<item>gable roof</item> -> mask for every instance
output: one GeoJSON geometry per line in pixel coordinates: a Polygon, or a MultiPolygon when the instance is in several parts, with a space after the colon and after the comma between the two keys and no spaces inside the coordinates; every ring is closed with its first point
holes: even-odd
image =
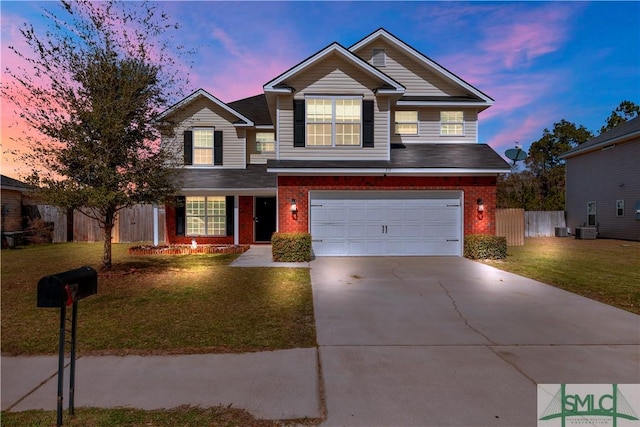
{"type": "Polygon", "coordinates": [[[162,112],[158,117],[158,119],[163,119],[169,116],[178,110],[196,101],[198,98],[203,97],[209,100],[222,108],[238,118],[238,121],[234,122],[233,124],[238,127],[249,127],[254,125],[253,121],[220,100],[203,89],[198,89],[190,95],[162,112]]]}
{"type": "Polygon", "coordinates": [[[624,142],[633,138],[637,138],[640,142],[640,116],[622,123],[617,126],[598,136],[587,141],[568,151],[561,156],[563,158],[568,158],[583,154],[587,152],[594,151],[616,143],[624,142]]]}
{"type": "Polygon", "coordinates": [[[441,76],[445,79],[454,83],[462,87],[484,102],[488,106],[492,105],[494,100],[486,94],[465,81],[444,67],[434,61],[411,46],[401,40],[383,28],[379,29],[357,42],[348,49],[353,53],[375,40],[382,38],[388,42],[406,52],[408,56],[412,57],[428,69],[441,76]]]}
{"type": "Polygon", "coordinates": [[[262,94],[242,99],[228,103],[228,106],[239,112],[253,121],[256,127],[265,126],[273,127],[273,124],[266,99],[265,94],[262,94]]]}
{"type": "Polygon", "coordinates": [[[294,89],[285,84],[286,80],[307,69],[326,57],[332,53],[336,53],[366,72],[380,79],[383,83],[380,88],[375,90],[379,93],[387,93],[391,94],[396,93],[400,94],[404,93],[405,87],[378,69],[362,59],[338,43],[333,41],[333,43],[299,63],[270,81],[263,86],[265,92],[288,93],[292,93],[294,89]]]}

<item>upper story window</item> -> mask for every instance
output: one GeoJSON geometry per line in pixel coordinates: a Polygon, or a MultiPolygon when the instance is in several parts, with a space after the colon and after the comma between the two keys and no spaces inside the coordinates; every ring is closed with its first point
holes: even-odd
{"type": "Polygon", "coordinates": [[[214,128],[198,128],[193,130],[193,165],[212,165],[214,157],[214,128]]]}
{"type": "Polygon", "coordinates": [[[185,203],[186,223],[186,234],[189,236],[224,236],[226,232],[226,200],[224,196],[218,197],[186,197],[185,203]]]}
{"type": "Polygon", "coordinates": [[[395,111],[395,134],[400,135],[418,135],[418,111],[395,111]]]}
{"type": "Polygon", "coordinates": [[[306,114],[307,146],[361,146],[362,110],[362,99],[339,97],[326,98],[306,98],[306,114]]]}
{"type": "Polygon", "coordinates": [[[464,115],[463,111],[441,111],[440,128],[440,135],[445,136],[457,136],[464,135],[464,115]]]}
{"type": "Polygon", "coordinates": [[[260,153],[270,153],[275,152],[275,132],[256,132],[256,139],[257,151],[260,153]]]}
{"type": "Polygon", "coordinates": [[[386,64],[386,54],[385,49],[374,49],[376,48],[372,49],[372,57],[371,64],[374,66],[385,66],[386,64]]]}

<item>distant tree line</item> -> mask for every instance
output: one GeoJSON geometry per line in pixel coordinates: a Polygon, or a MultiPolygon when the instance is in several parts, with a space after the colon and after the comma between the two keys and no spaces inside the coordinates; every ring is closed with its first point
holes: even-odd
{"type": "MultiPolygon", "coordinates": [[[[498,177],[497,194],[497,208],[522,208],[528,211],[552,211],[565,209],[565,163],[560,155],[594,137],[593,133],[581,125],[577,125],[563,119],[553,125],[551,130],[545,128],[540,139],[533,142],[529,148],[524,170],[514,172],[498,177]]],[[[600,135],[616,126],[640,115],[640,106],[630,101],[625,100],[613,111],[599,131],[600,135]]]]}

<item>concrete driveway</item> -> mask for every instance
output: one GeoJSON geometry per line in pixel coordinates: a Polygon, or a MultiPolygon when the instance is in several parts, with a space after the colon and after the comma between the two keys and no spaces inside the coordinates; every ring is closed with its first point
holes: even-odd
{"type": "Polygon", "coordinates": [[[327,412],[326,426],[535,426],[537,422],[537,384],[582,383],[640,383],[640,316],[462,258],[447,257],[338,258],[325,257],[311,261],[311,271],[321,371],[327,412]]]}

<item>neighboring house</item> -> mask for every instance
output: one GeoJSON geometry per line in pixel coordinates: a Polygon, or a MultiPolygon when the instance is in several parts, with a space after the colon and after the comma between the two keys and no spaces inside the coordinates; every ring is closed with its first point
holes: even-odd
{"type": "Polygon", "coordinates": [[[28,185],[18,180],[0,174],[1,182],[1,228],[3,233],[8,232],[12,232],[23,231],[24,227],[23,212],[23,201],[29,189],[28,185]]]}
{"type": "Polygon", "coordinates": [[[334,42],[265,84],[263,94],[226,104],[201,88],[162,114],[177,125],[175,132],[162,138],[185,156],[180,189],[175,205],[166,205],[167,240],[171,243],[250,243],[269,242],[273,232],[311,232],[314,255],[461,255],[464,235],[495,232],[496,175],[510,171],[509,165],[486,144],[478,144],[478,114],[492,105],[493,99],[381,28],[347,49],[334,42]]]}
{"type": "Polygon", "coordinates": [[[566,164],[566,200],[567,226],[572,228],[581,227],[597,227],[598,237],[632,240],[640,240],[640,116],[621,124],[563,154],[566,164]]]}

